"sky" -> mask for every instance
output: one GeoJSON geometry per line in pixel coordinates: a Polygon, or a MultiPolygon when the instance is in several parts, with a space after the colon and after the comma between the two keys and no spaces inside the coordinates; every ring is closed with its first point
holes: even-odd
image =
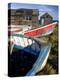
{"type": "Polygon", "coordinates": [[[15,9],[25,8],[26,9],[38,9],[39,11],[39,20],[41,15],[42,16],[44,13],[48,12],[53,18],[53,20],[58,20],[58,6],[52,5],[46,5],[36,4],[32,4],[20,3],[11,3],[10,6],[8,4],[8,8],[15,9]]]}

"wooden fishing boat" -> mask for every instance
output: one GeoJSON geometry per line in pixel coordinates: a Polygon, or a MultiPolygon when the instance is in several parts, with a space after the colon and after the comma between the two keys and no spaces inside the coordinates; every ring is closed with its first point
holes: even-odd
{"type": "Polygon", "coordinates": [[[36,39],[39,35],[40,37],[43,36],[50,34],[54,31],[53,30],[57,23],[55,22],[53,23],[52,23],[48,25],[32,30],[22,31],[18,30],[20,29],[19,27],[17,31],[17,28],[12,30],[11,32],[12,32],[11,36],[10,37],[10,43],[12,40],[11,48],[9,50],[10,57],[9,64],[10,62],[9,67],[9,76],[31,76],[35,75],[35,74],[43,69],[46,64],[50,51],[51,47],[51,43],[43,41],[44,40],[40,40],[36,39]]]}
{"type": "Polygon", "coordinates": [[[14,76],[12,77],[17,76],[31,76],[35,75],[38,71],[42,70],[46,64],[50,51],[51,47],[51,44],[44,41],[40,41],[36,39],[30,37],[28,38],[20,34],[14,34],[13,37],[13,41],[14,39],[12,46],[11,45],[11,50],[9,51],[10,53],[10,58],[9,62],[10,60],[9,64],[10,62],[9,69],[9,76],[14,76]]]}
{"type": "Polygon", "coordinates": [[[55,25],[56,27],[57,22],[53,22],[55,23],[51,23],[47,25],[40,27],[39,28],[28,31],[25,31],[24,34],[25,36],[30,37],[39,37],[51,34],[53,32],[55,25]]]}
{"type": "Polygon", "coordinates": [[[57,22],[52,22],[54,23],[51,23],[47,25],[37,28],[32,30],[32,26],[23,25],[19,25],[14,27],[14,25],[11,26],[13,27],[8,28],[8,35],[17,34],[22,34],[28,37],[39,37],[47,35],[52,33],[54,29],[55,25],[56,27],[57,22]],[[21,28],[21,26],[22,26],[22,27],[21,28]]]}

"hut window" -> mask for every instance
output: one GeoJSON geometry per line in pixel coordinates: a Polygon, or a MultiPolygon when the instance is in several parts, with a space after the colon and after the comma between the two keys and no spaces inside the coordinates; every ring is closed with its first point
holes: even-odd
{"type": "Polygon", "coordinates": [[[29,16],[25,16],[25,19],[27,20],[31,20],[33,19],[29,16]]]}
{"type": "Polygon", "coordinates": [[[29,16],[29,20],[32,20],[31,16],[30,18],[29,16]]]}
{"type": "Polygon", "coordinates": [[[26,20],[28,20],[28,16],[27,15],[26,20]]]}
{"type": "Polygon", "coordinates": [[[48,18],[49,18],[48,14],[47,17],[48,18]]]}

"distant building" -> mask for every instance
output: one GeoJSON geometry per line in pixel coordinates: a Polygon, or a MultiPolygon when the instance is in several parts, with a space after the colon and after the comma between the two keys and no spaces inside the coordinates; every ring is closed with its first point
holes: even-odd
{"type": "Polygon", "coordinates": [[[39,13],[38,9],[9,9],[8,12],[8,24],[11,25],[9,24],[14,25],[28,25],[39,24],[38,17],[39,13]]]}
{"type": "Polygon", "coordinates": [[[52,22],[53,20],[53,18],[50,14],[46,13],[44,14],[40,17],[40,24],[42,25],[46,25],[52,22]]]}

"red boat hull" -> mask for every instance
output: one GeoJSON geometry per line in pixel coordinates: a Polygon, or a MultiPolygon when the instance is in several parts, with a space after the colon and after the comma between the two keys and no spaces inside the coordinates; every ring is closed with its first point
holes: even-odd
{"type": "Polygon", "coordinates": [[[56,26],[57,22],[53,22],[55,23],[52,23],[48,25],[42,27],[32,30],[24,32],[24,35],[28,37],[33,37],[46,35],[50,32],[49,31],[51,32],[55,26],[56,26]],[[47,34],[47,32],[48,32],[48,33],[47,34]]]}

